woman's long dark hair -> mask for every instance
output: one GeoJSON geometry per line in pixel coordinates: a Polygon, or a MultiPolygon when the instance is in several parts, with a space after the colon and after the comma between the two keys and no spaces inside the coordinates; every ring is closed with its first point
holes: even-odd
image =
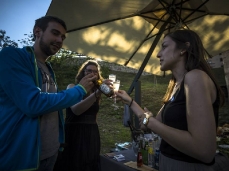
{"type": "MultiPolygon", "coordinates": [[[[101,75],[101,70],[100,65],[96,62],[98,61],[92,60],[86,60],[88,61],[84,62],[78,71],[78,72],[75,78],[75,82],[77,85],[80,81],[85,75],[85,68],[86,70],[87,66],[92,65],[96,66],[96,67],[98,70],[98,79],[103,79],[103,77],[101,75]]],[[[97,88],[95,86],[92,90],[92,92],[87,92],[89,93],[85,96],[87,97],[91,93],[95,92],[97,88]]]]}
{"type": "MultiPolygon", "coordinates": [[[[220,101],[220,106],[224,105],[225,99],[224,92],[223,92],[216,79],[212,71],[212,70],[206,60],[207,59],[207,55],[205,51],[204,47],[200,38],[194,31],[188,30],[176,30],[176,31],[166,34],[165,37],[167,36],[171,38],[176,44],[177,49],[185,49],[186,51],[186,59],[185,68],[188,72],[194,69],[199,69],[203,71],[207,74],[208,74],[214,83],[217,89],[219,95],[220,101]],[[189,46],[186,45],[187,42],[189,42],[189,46]]],[[[167,92],[166,93],[163,99],[164,103],[168,101],[174,87],[176,81],[174,77],[172,77],[168,86],[167,92]]]]}

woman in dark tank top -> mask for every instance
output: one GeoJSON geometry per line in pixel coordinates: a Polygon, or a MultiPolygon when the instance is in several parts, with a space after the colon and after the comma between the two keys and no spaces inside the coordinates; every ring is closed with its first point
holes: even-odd
{"type": "MultiPolygon", "coordinates": [[[[65,130],[65,148],[61,155],[59,155],[56,163],[53,171],[99,171],[101,170],[100,161],[100,135],[98,126],[97,121],[97,115],[99,110],[101,98],[101,92],[94,86],[91,91],[86,94],[82,101],[66,109],[65,130]]],[[[86,75],[92,73],[97,76],[97,79],[103,79],[101,75],[100,65],[94,60],[88,60],[83,63],[76,76],[76,84],[79,84],[80,80],[86,75]]],[[[73,84],[69,84],[67,89],[76,86],[73,84]]],[[[107,83],[107,79],[103,81],[107,83]]]]}
{"type": "Polygon", "coordinates": [[[208,171],[213,170],[214,159],[216,151],[216,130],[218,119],[218,113],[219,107],[223,105],[224,101],[224,95],[213,74],[208,64],[205,59],[206,57],[205,51],[202,43],[198,35],[194,32],[190,30],[177,30],[167,34],[162,43],[162,47],[157,56],[160,59],[161,71],[172,71],[172,77],[169,83],[166,94],[163,99],[164,104],[156,117],[152,117],[152,113],[146,110],[143,110],[125,91],[121,90],[116,94],[122,99],[124,103],[129,104],[134,113],[139,117],[140,125],[143,130],[148,128],[159,135],[162,139],[160,150],[161,150],[159,167],[160,171],[183,171],[204,170],[208,171]]]}

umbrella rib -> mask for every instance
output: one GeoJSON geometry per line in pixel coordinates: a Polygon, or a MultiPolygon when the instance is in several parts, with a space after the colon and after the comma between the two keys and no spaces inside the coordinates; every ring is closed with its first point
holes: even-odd
{"type": "MultiPolygon", "coordinates": [[[[147,35],[141,42],[139,45],[130,57],[125,63],[124,66],[126,66],[130,61],[136,53],[146,40],[148,36],[152,33],[156,26],[154,26],[147,35]]],[[[159,24],[159,21],[158,22],[159,24]]]]}
{"type": "Polygon", "coordinates": [[[168,11],[168,7],[167,7],[161,2],[163,2],[167,4],[167,6],[171,6],[170,7],[174,4],[169,5],[169,4],[163,0],[158,0],[159,2],[167,12],[169,15],[170,13],[170,16],[175,20],[173,21],[177,22],[176,16],[175,19],[173,14],[172,16],[169,10],[168,11]]]}
{"type": "MultiPolygon", "coordinates": [[[[158,0],[162,2],[159,3],[163,2],[167,5],[169,5],[169,3],[164,0],[158,0]]],[[[173,0],[173,1],[174,1],[175,0],[173,0]]]]}
{"type": "Polygon", "coordinates": [[[183,3],[182,4],[183,0],[181,0],[180,7],[180,8],[179,21],[182,21],[181,16],[182,11],[182,7],[183,3]]]}
{"type": "MultiPolygon", "coordinates": [[[[164,11],[166,9],[164,8],[158,8],[153,10],[152,10],[142,13],[143,14],[147,13],[156,12],[164,11]]],[[[194,11],[194,9],[187,8],[183,7],[182,10],[193,11],[194,11]]],[[[207,11],[196,9],[195,10],[195,12],[205,12],[207,11]]],[[[176,7],[174,8],[179,9],[181,8],[176,6],[176,7]]],[[[183,5],[184,3],[185,2],[187,1],[183,1],[183,5]]]]}
{"type": "Polygon", "coordinates": [[[100,22],[93,24],[92,24],[85,26],[73,29],[68,30],[67,33],[73,32],[76,31],[87,28],[99,25],[111,22],[118,20],[120,20],[133,17],[137,15],[138,14],[133,14],[123,17],[121,17],[109,20],[101,22],[100,22]]]}
{"type": "Polygon", "coordinates": [[[176,13],[177,15],[175,8],[176,4],[174,4],[175,0],[173,0],[172,5],[171,11],[172,11],[174,15],[173,15],[175,19],[176,22],[180,21],[179,20],[179,18],[178,20],[176,13]]]}
{"type": "Polygon", "coordinates": [[[209,58],[213,58],[212,57],[206,49],[204,48],[205,51],[209,58]]]}
{"type": "Polygon", "coordinates": [[[163,33],[163,32],[172,28],[174,28],[174,26],[171,26],[165,29],[163,30],[165,31],[159,32],[149,37],[144,41],[146,41],[158,35],[159,34],[163,33]]]}
{"type": "Polygon", "coordinates": [[[184,0],[186,1],[181,0],[181,2],[174,5],[178,6],[185,3],[191,1],[189,0],[184,0]]]}
{"type": "Polygon", "coordinates": [[[149,36],[157,26],[162,19],[167,13],[165,13],[161,18],[161,20],[158,20],[158,21],[147,35],[142,41],[133,53],[127,61],[125,62],[124,66],[126,66],[136,53],[145,41],[149,39],[147,39],[149,36]]]}
{"type": "Polygon", "coordinates": [[[182,9],[181,11],[182,7],[182,4],[188,1],[184,1],[180,0],[182,1],[179,3],[181,6],[180,11],[180,15],[178,14],[176,10],[174,10],[174,14],[176,17],[176,14],[179,18],[179,22],[181,22],[189,29],[188,25],[185,23],[181,17],[181,13],[182,9]]]}
{"type": "MultiPolygon", "coordinates": [[[[132,90],[133,91],[135,83],[139,81],[138,80],[140,77],[145,67],[148,62],[148,61],[152,54],[156,46],[160,39],[162,34],[168,23],[164,22],[159,31],[160,32],[154,40],[144,60],[140,68],[133,81],[128,91],[128,94],[131,94],[132,90]]],[[[171,18],[173,17],[169,16],[168,21],[172,19],[171,18]]]]}
{"type": "Polygon", "coordinates": [[[229,16],[229,14],[223,13],[225,14],[215,13],[208,13],[208,15],[224,15],[229,16]]]}
{"type": "Polygon", "coordinates": [[[185,22],[186,20],[187,19],[193,14],[200,8],[210,0],[207,0],[204,2],[197,8],[183,19],[185,22]]]}
{"type": "Polygon", "coordinates": [[[187,21],[185,22],[188,23],[189,23],[195,20],[203,17],[210,14],[207,13],[202,15],[187,21]]]}
{"type": "MultiPolygon", "coordinates": [[[[198,12],[205,13],[207,12],[203,10],[193,9],[183,7],[182,9],[183,11],[187,11],[198,12]]],[[[176,9],[178,8],[180,7],[176,7],[176,9]]]]}
{"type": "MultiPolygon", "coordinates": [[[[165,20],[164,20],[157,18],[146,16],[140,14],[140,15],[137,16],[141,16],[141,17],[150,19],[164,22],[168,22],[165,20]]],[[[176,24],[174,22],[171,21],[168,23],[172,24],[176,24]]],[[[164,16],[163,14],[163,16],[162,19],[164,16]]],[[[167,13],[166,12],[166,14],[167,14],[167,13]]]]}

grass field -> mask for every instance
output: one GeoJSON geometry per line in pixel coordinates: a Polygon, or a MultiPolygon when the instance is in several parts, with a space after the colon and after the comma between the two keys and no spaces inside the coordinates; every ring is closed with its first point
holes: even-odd
{"type": "MultiPolygon", "coordinates": [[[[131,136],[129,127],[123,127],[123,118],[124,106],[120,101],[116,104],[120,107],[117,109],[112,106],[114,100],[110,99],[103,96],[98,117],[98,123],[100,131],[101,141],[101,153],[109,152],[111,148],[115,148],[115,143],[131,142],[131,136]]],[[[156,77],[152,75],[146,75],[148,76],[143,76],[138,80],[142,82],[141,83],[142,92],[141,93],[141,106],[146,107],[155,114],[157,113],[161,106],[161,100],[166,90],[167,84],[170,76],[164,77],[156,77]]],[[[131,73],[127,73],[112,71],[112,73],[116,75],[117,79],[121,80],[121,84],[120,89],[128,91],[131,84],[134,79],[135,74],[131,73]]],[[[134,97],[134,90],[131,94],[132,97],[134,97]]]]}
{"type": "MultiPolygon", "coordinates": [[[[98,117],[98,123],[100,131],[101,141],[101,153],[105,153],[110,151],[110,149],[115,147],[115,143],[131,142],[131,136],[129,127],[123,127],[123,118],[124,106],[120,101],[119,105],[119,109],[117,110],[112,106],[113,102],[113,99],[110,99],[103,96],[98,117]]],[[[140,80],[141,82],[141,106],[146,107],[155,114],[158,112],[162,105],[162,98],[167,88],[168,83],[171,75],[165,76],[166,77],[160,76],[149,75],[145,76],[141,76],[140,80]]],[[[119,72],[112,71],[112,73],[117,75],[117,79],[121,80],[121,85],[120,89],[128,91],[131,84],[134,79],[135,74],[131,73],[127,73],[119,72]]],[[[229,105],[227,100],[225,106],[220,109],[219,122],[219,126],[225,123],[229,123],[229,118],[228,113],[229,105]]],[[[131,96],[134,97],[134,90],[131,96]]],[[[219,82],[223,82],[222,80],[219,82]]]]}
{"type": "MultiPolygon", "coordinates": [[[[115,143],[131,142],[131,136],[129,127],[123,127],[123,119],[124,105],[120,102],[116,104],[120,107],[116,109],[111,105],[114,103],[113,99],[107,98],[106,96],[102,96],[101,104],[97,119],[100,131],[101,141],[101,153],[109,152],[113,148],[115,148],[115,143]]],[[[169,75],[164,77],[162,76],[146,75],[148,76],[141,76],[139,80],[141,83],[141,106],[146,107],[151,111],[152,111],[154,115],[158,112],[162,105],[161,101],[164,94],[166,90],[169,80],[171,76],[169,75]]],[[[135,77],[135,73],[129,73],[114,71],[110,71],[110,73],[115,74],[121,82],[120,89],[128,91],[131,84],[135,77]]],[[[229,109],[228,101],[227,100],[224,107],[220,109],[219,121],[219,125],[222,125],[224,123],[229,123],[229,117],[228,113],[229,109]]],[[[65,79],[59,79],[59,87],[64,90],[68,84],[74,82],[74,77],[76,72],[69,72],[65,74],[65,79]]],[[[221,76],[219,81],[222,85],[225,83],[223,75],[221,76]]],[[[221,75],[220,70],[216,70],[217,75],[221,75]]],[[[131,94],[132,97],[134,97],[134,90],[131,94]]]]}

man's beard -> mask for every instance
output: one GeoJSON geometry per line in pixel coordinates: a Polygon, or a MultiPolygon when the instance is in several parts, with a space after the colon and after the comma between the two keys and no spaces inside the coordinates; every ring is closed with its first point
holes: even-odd
{"type": "Polygon", "coordinates": [[[48,44],[43,41],[43,36],[42,36],[39,43],[40,47],[42,52],[46,54],[48,56],[50,56],[56,54],[56,52],[53,52],[50,46],[52,43],[48,44]]]}

